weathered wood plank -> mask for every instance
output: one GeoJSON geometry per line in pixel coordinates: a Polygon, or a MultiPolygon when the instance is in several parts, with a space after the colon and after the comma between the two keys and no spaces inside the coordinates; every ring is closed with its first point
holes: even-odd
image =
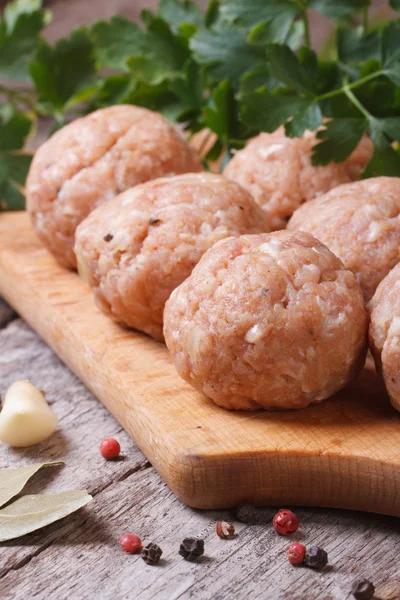
{"type": "Polygon", "coordinates": [[[132,475],[122,482],[117,482],[98,495],[86,511],[88,517],[63,536],[44,546],[41,553],[16,573],[11,571],[1,580],[2,590],[8,598],[39,597],[112,599],[118,589],[118,598],[133,597],[138,600],[174,600],[185,598],[222,600],[234,598],[281,600],[342,600],[349,597],[351,582],[360,575],[369,576],[377,584],[377,597],[387,600],[399,599],[400,582],[396,560],[397,552],[392,523],[387,519],[363,516],[359,518],[351,513],[297,510],[303,526],[298,536],[307,543],[324,545],[330,555],[331,567],[320,573],[301,568],[294,568],[287,563],[283,552],[289,542],[275,533],[270,524],[252,526],[238,525],[238,537],[231,541],[218,540],[214,531],[214,522],[222,513],[194,511],[182,506],[150,468],[132,475]],[[164,549],[163,560],[159,567],[149,567],[139,558],[124,554],[118,544],[119,534],[128,530],[137,532],[147,541],[155,541],[164,549]],[[186,563],[177,553],[181,539],[187,535],[203,536],[206,542],[206,557],[195,564],[186,563]]]}
{"type": "MultiPolygon", "coordinates": [[[[0,468],[24,465],[28,463],[65,460],[67,464],[61,471],[55,470],[40,473],[27,489],[32,492],[84,488],[95,495],[114,481],[124,477],[128,474],[149,464],[145,458],[110,414],[60,361],[44,343],[20,320],[16,320],[0,333],[0,395],[3,396],[8,386],[14,381],[20,379],[29,379],[40,388],[44,390],[48,399],[59,419],[58,429],[50,438],[41,444],[27,449],[12,449],[0,444],[0,468]],[[106,462],[97,449],[102,438],[116,436],[121,444],[124,459],[116,462],[106,462]]],[[[17,563],[40,550],[42,543],[48,543],[47,536],[44,541],[41,534],[31,535],[27,544],[24,539],[18,550],[13,544],[0,554],[0,574],[17,563]]],[[[50,530],[50,540],[53,535],[63,535],[63,528],[56,527],[50,530]]]]}
{"type": "Polygon", "coordinates": [[[397,557],[400,540],[400,521],[378,516],[339,511],[297,509],[302,528],[295,537],[308,545],[320,544],[329,552],[331,567],[322,573],[290,567],[285,558],[284,550],[290,541],[277,535],[269,523],[274,510],[265,511],[265,524],[247,525],[237,523],[238,537],[231,541],[218,540],[214,532],[215,520],[229,517],[229,513],[220,511],[195,511],[183,506],[169,490],[111,416],[29,328],[18,320],[0,333],[0,393],[16,378],[31,378],[34,383],[46,389],[49,400],[60,419],[59,432],[39,446],[19,451],[0,447],[0,466],[8,466],[41,460],[64,458],[69,465],[56,476],[44,471],[28,491],[37,491],[87,487],[95,499],[83,511],[36,533],[2,545],[0,556],[0,597],[19,600],[26,597],[83,599],[97,597],[104,599],[132,597],[139,600],[173,600],[191,598],[198,600],[252,599],[285,600],[345,600],[353,579],[360,575],[369,576],[377,585],[377,596],[383,600],[397,600],[400,596],[400,574],[397,557]],[[164,562],[157,568],[148,567],[140,558],[123,554],[118,543],[119,537],[126,531],[137,532],[144,540],[159,543],[164,551],[164,562]],[[205,537],[207,557],[196,564],[185,563],[177,553],[180,541],[186,534],[205,537]],[[120,462],[104,462],[98,452],[98,441],[106,435],[117,435],[128,458],[120,462]]]}

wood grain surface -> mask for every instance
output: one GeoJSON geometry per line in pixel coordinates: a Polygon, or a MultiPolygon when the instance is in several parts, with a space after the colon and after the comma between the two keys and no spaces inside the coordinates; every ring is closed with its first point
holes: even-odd
{"type": "MultiPolygon", "coordinates": [[[[354,600],[350,593],[352,581],[359,577],[368,577],[376,586],[375,600],[398,600],[400,596],[400,572],[398,562],[400,539],[400,520],[372,514],[330,509],[294,508],[300,520],[300,530],[288,539],[277,535],[271,525],[271,517],[279,507],[260,510],[254,522],[243,524],[235,520],[237,537],[230,541],[219,540],[213,532],[216,520],[235,518],[229,511],[198,511],[181,504],[112,416],[30,328],[21,319],[15,319],[0,331],[0,395],[17,379],[30,379],[43,389],[59,419],[59,426],[54,435],[40,445],[25,449],[12,449],[0,444],[0,467],[13,467],[49,460],[65,460],[65,468],[41,472],[25,490],[31,493],[62,490],[81,487],[87,489],[95,498],[86,508],[61,521],[22,538],[0,545],[0,598],[10,600],[95,600],[304,600],[354,600]],[[329,566],[322,572],[292,567],[285,558],[284,549],[294,540],[323,546],[329,554],[329,566]],[[163,548],[163,562],[157,567],[149,567],[140,558],[122,553],[118,540],[124,532],[136,532],[147,542],[154,541],[163,548]],[[206,557],[197,564],[186,563],[177,553],[182,538],[187,535],[204,536],[206,557]],[[100,439],[113,435],[121,442],[123,461],[105,462],[97,451],[100,439]]],[[[3,304],[4,314],[13,312],[3,304]]]]}
{"type": "Polygon", "coordinates": [[[91,292],[74,273],[61,269],[38,241],[25,214],[9,214],[0,216],[0,293],[37,331],[115,416],[132,437],[178,497],[187,504],[200,508],[230,507],[245,502],[259,505],[280,503],[343,507],[400,515],[400,417],[392,408],[373,369],[365,369],[362,378],[336,397],[319,405],[298,411],[245,413],[224,410],[191,388],[177,376],[165,346],[143,335],[120,328],[94,308],[91,292]]]}

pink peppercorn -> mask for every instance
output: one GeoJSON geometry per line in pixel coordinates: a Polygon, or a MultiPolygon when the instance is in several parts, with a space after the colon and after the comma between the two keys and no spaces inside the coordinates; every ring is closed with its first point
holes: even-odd
{"type": "Polygon", "coordinates": [[[306,547],[302,544],[298,542],[296,542],[289,546],[286,551],[287,557],[289,561],[292,565],[302,564],[304,561],[306,551],[306,547]]]}
{"type": "Polygon", "coordinates": [[[273,519],[273,525],[276,531],[281,535],[287,535],[296,531],[299,525],[297,516],[291,511],[286,509],[280,509],[273,519]]]}
{"type": "Polygon", "coordinates": [[[142,543],[140,539],[137,535],[128,533],[121,537],[120,542],[122,546],[124,551],[130,553],[136,553],[141,552],[142,548],[142,543]]]}
{"type": "Polygon", "coordinates": [[[116,439],[110,438],[106,438],[101,442],[100,447],[100,451],[103,457],[108,460],[113,459],[119,456],[120,452],[120,445],[116,439]]]}

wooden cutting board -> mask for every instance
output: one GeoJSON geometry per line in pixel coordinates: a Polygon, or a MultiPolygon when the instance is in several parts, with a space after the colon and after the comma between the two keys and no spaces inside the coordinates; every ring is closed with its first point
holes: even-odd
{"type": "Polygon", "coordinates": [[[166,347],[143,335],[121,328],[99,312],[94,306],[91,292],[76,274],[62,269],[40,244],[25,213],[0,213],[0,293],[39,334],[115,416],[136,442],[170,487],[183,502],[198,508],[221,508],[246,503],[261,505],[306,505],[338,507],[365,510],[400,516],[400,415],[392,409],[373,367],[369,364],[358,381],[335,397],[319,405],[298,411],[274,412],[231,412],[218,407],[178,378],[166,347]]]}

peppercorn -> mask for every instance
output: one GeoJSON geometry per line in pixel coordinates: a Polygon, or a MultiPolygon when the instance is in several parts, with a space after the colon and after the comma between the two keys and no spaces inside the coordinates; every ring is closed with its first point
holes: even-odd
{"type": "Polygon", "coordinates": [[[103,237],[103,240],[106,242],[108,242],[112,240],[114,236],[111,234],[109,233],[107,234],[103,237]]]}
{"type": "Polygon", "coordinates": [[[328,562],[328,556],[326,551],[319,547],[314,547],[314,546],[306,550],[305,558],[304,561],[305,565],[311,568],[316,569],[320,569],[324,567],[328,562]]]}
{"type": "Polygon", "coordinates": [[[145,547],[143,547],[141,554],[142,559],[149,565],[156,565],[159,561],[162,555],[162,550],[158,545],[154,543],[150,543],[145,547]]]}
{"type": "Polygon", "coordinates": [[[287,557],[289,561],[292,565],[302,564],[304,561],[306,551],[306,547],[302,544],[298,542],[296,542],[289,546],[286,551],[287,557]]]}
{"type": "Polygon", "coordinates": [[[360,579],[353,582],[352,586],[351,591],[356,600],[371,600],[375,592],[375,588],[373,584],[368,580],[364,579],[360,579]]]}
{"type": "Polygon", "coordinates": [[[216,523],[216,532],[219,537],[225,539],[233,539],[235,534],[235,528],[233,524],[228,522],[222,521],[216,523]]]}
{"type": "Polygon", "coordinates": [[[128,533],[121,537],[120,542],[122,546],[124,551],[130,553],[136,553],[142,551],[142,543],[140,539],[137,535],[131,534],[128,533]]]}
{"type": "Polygon", "coordinates": [[[185,538],[180,545],[179,553],[185,560],[192,561],[196,560],[199,557],[204,554],[204,540],[197,538],[185,538]]]}
{"type": "Polygon", "coordinates": [[[119,456],[120,452],[120,445],[116,439],[110,438],[106,438],[101,442],[100,447],[100,451],[103,457],[108,460],[113,459],[119,456]]]}
{"type": "Polygon", "coordinates": [[[280,509],[273,519],[273,525],[276,531],[281,535],[287,535],[296,531],[299,525],[297,516],[291,511],[286,509],[280,509]]]}

